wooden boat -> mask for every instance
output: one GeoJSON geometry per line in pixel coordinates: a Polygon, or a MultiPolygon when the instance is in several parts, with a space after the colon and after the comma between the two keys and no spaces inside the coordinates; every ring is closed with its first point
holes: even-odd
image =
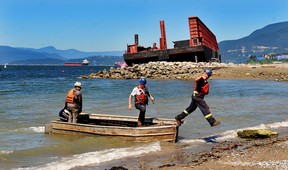
{"type": "Polygon", "coordinates": [[[77,135],[81,134],[90,135],[98,135],[111,136],[118,137],[124,140],[140,142],[145,141],[149,141],[156,140],[163,141],[176,142],[178,134],[178,127],[176,122],[174,119],[156,118],[146,118],[143,126],[137,128],[137,123],[138,117],[134,116],[112,115],[108,114],[80,113],[78,121],[80,123],[72,123],[64,122],[60,120],[55,120],[45,126],[45,132],[49,134],[62,134],[77,135]]]}

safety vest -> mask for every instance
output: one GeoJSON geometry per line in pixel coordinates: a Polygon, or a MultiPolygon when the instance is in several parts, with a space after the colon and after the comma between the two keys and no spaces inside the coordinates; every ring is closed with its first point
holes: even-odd
{"type": "Polygon", "coordinates": [[[65,102],[66,101],[68,103],[74,103],[74,89],[72,89],[67,93],[66,98],[65,102]]]}
{"type": "Polygon", "coordinates": [[[205,81],[203,86],[201,88],[199,92],[199,89],[197,81],[194,85],[194,95],[196,91],[198,94],[203,96],[208,94],[209,92],[209,85],[207,81],[205,81]]]}
{"type": "Polygon", "coordinates": [[[138,86],[138,89],[140,93],[140,95],[135,96],[135,104],[148,104],[148,96],[142,88],[141,90],[138,86]]]}

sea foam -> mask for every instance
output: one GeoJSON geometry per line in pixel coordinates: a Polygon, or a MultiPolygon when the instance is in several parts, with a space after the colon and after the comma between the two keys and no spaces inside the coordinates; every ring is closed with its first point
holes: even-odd
{"type": "Polygon", "coordinates": [[[146,154],[150,152],[155,152],[161,150],[160,142],[153,142],[155,143],[151,143],[136,147],[125,148],[109,149],[101,151],[91,152],[80,154],[74,155],[70,157],[61,158],[58,160],[54,162],[52,162],[42,166],[25,168],[20,168],[17,170],[56,170],[60,169],[63,170],[70,169],[74,167],[93,165],[109,161],[137,155],[146,154]]]}
{"type": "Polygon", "coordinates": [[[195,139],[184,139],[179,141],[179,143],[215,143],[219,142],[228,141],[234,139],[238,136],[236,132],[250,129],[277,129],[285,127],[288,127],[288,120],[285,121],[272,123],[270,124],[261,124],[256,126],[243,128],[232,130],[225,131],[219,134],[215,134],[201,138],[195,139]]]}

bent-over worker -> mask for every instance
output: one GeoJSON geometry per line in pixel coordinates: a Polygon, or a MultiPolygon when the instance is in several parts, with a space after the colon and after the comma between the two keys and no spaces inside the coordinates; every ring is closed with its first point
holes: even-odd
{"type": "Polygon", "coordinates": [[[78,117],[77,119],[78,115],[82,112],[82,93],[80,91],[82,87],[82,84],[80,82],[76,82],[74,85],[74,88],[69,90],[66,96],[65,105],[65,109],[66,109],[70,112],[68,122],[73,123],[77,123],[78,117]]]}

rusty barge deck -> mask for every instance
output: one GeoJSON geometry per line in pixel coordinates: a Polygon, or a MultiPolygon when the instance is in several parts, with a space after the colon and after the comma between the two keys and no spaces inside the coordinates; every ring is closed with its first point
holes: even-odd
{"type": "Polygon", "coordinates": [[[135,43],[131,45],[127,45],[127,50],[124,55],[125,62],[129,65],[141,63],[147,63],[151,61],[182,61],[203,62],[216,61],[221,62],[221,57],[217,42],[216,37],[202,21],[197,17],[189,17],[188,20],[190,35],[190,39],[178,41],[174,41],[174,48],[167,49],[166,36],[164,21],[160,21],[160,30],[161,32],[160,45],[159,49],[154,42],[152,47],[147,47],[139,46],[138,35],[135,35],[135,43]]]}

